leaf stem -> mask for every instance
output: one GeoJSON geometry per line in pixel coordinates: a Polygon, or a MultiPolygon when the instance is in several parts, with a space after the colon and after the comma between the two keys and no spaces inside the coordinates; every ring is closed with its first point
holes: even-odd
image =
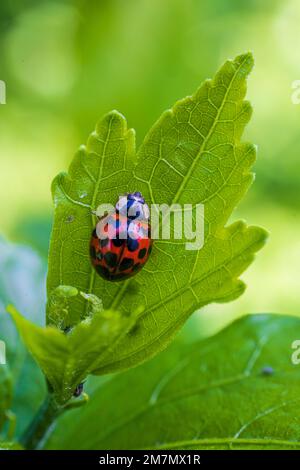
{"type": "Polygon", "coordinates": [[[24,447],[26,449],[38,449],[41,447],[44,440],[51,426],[58,416],[63,410],[63,407],[57,403],[52,393],[48,393],[44,401],[36,414],[21,438],[20,442],[24,447]]]}

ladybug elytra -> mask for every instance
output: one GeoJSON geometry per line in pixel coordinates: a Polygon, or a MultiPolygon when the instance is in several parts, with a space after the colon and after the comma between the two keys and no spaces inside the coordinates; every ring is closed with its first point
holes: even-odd
{"type": "Polygon", "coordinates": [[[90,254],[92,263],[95,269],[100,276],[107,280],[114,281],[122,281],[132,276],[140,271],[147,261],[152,249],[151,231],[149,221],[149,209],[141,193],[135,192],[121,197],[115,207],[115,211],[100,218],[92,234],[90,245],[90,254]]]}

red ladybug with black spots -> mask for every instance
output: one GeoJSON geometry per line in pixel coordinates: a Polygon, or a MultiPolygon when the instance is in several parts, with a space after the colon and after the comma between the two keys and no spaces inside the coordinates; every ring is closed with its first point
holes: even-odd
{"type": "Polygon", "coordinates": [[[141,193],[136,192],[127,195],[120,198],[115,208],[115,212],[100,218],[92,234],[90,245],[90,254],[92,263],[98,274],[108,281],[122,281],[132,276],[140,271],[147,261],[152,250],[151,230],[149,222],[149,209],[141,193]]]}

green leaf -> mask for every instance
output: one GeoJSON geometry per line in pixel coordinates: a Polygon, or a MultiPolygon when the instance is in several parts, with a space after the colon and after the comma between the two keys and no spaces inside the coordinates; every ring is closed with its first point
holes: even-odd
{"type": "MultiPolygon", "coordinates": [[[[244,100],[247,77],[253,66],[252,54],[245,54],[225,63],[213,80],[206,81],[194,95],[176,103],[172,109],[164,113],[145,138],[134,162],[134,132],[127,129],[125,119],[117,112],[109,113],[98,125],[85,147],[81,148],[71,164],[68,174],[60,174],[53,182],[55,217],[50,249],[48,284],[49,294],[60,284],[73,285],[79,290],[101,297],[106,309],[116,309],[126,314],[138,305],[144,305],[144,314],[140,317],[135,331],[110,354],[95,373],[101,374],[133,366],[145,360],[164,348],[190,315],[199,308],[211,302],[225,302],[239,297],[246,287],[238,278],[253,260],[254,253],[262,247],[267,233],[259,227],[247,227],[244,222],[239,221],[225,227],[230,215],[254,179],[250,169],[255,159],[255,146],[240,141],[243,130],[251,115],[251,105],[244,100]],[[90,263],[88,246],[95,219],[92,213],[100,203],[115,203],[121,193],[134,190],[142,191],[148,203],[203,204],[205,209],[204,246],[200,251],[189,251],[185,249],[186,240],[157,240],[147,266],[132,280],[121,283],[110,283],[97,276],[90,263]]],[[[88,303],[78,297],[71,300],[70,310],[74,324],[86,315],[88,303]]]]}
{"type": "Polygon", "coordinates": [[[60,285],[49,295],[46,308],[47,319],[49,324],[55,326],[60,329],[64,330],[70,326],[71,322],[69,308],[69,299],[78,295],[78,291],[75,287],[60,285]]]}
{"type": "Polygon", "coordinates": [[[300,402],[299,391],[300,367],[292,364],[291,357],[293,350],[291,346],[300,330],[300,320],[295,317],[272,315],[254,315],[240,319],[213,337],[190,345],[177,342],[157,358],[138,368],[118,375],[98,389],[83,410],[68,413],[60,419],[47,447],[54,449],[210,449],[300,449],[300,402]]]}
{"type": "Polygon", "coordinates": [[[7,419],[7,413],[10,409],[12,400],[12,378],[7,365],[0,364],[0,433],[4,424],[7,419]]]}
{"type": "Polygon", "coordinates": [[[6,442],[2,441],[4,442],[0,442],[0,450],[23,450],[22,446],[17,443],[13,442],[6,442]]]}
{"type": "Polygon", "coordinates": [[[9,306],[8,311],[11,315],[21,335],[26,346],[40,366],[52,387],[56,401],[60,404],[66,403],[72,396],[77,386],[85,379],[87,375],[98,369],[106,355],[110,353],[111,349],[116,346],[120,339],[130,331],[135,322],[135,315],[128,317],[123,316],[116,312],[97,309],[96,313],[77,324],[67,335],[55,327],[51,326],[44,328],[37,326],[21,316],[13,306],[9,306]]]}
{"type": "MultiPolygon", "coordinates": [[[[65,331],[69,329],[72,322],[70,312],[70,299],[78,295],[78,290],[71,286],[66,286],[62,285],[57,287],[49,296],[46,309],[48,322],[50,325],[55,326],[61,330],[65,331]]],[[[92,294],[86,294],[80,291],[80,294],[89,304],[86,310],[85,315],[82,319],[88,318],[92,315],[103,312],[103,304],[101,299],[92,294]]]]}
{"type": "MultiPolygon", "coordinates": [[[[114,111],[104,117],[90,137],[86,147],[82,146],[76,154],[67,174],[61,173],[54,179],[52,187],[55,209],[54,223],[50,246],[48,278],[48,297],[58,285],[67,285],[74,286],[80,291],[103,297],[97,293],[107,290],[106,294],[110,299],[111,307],[113,298],[119,291],[119,286],[107,286],[97,276],[91,265],[89,255],[89,243],[93,229],[96,224],[96,218],[92,211],[96,209],[101,202],[116,202],[120,193],[127,191],[132,175],[135,147],[134,133],[132,129],[127,130],[125,119],[118,112],[114,111]]],[[[71,320],[75,323],[84,317],[89,307],[88,301],[81,297],[76,297],[70,305],[71,320]]]]}
{"type": "MultiPolygon", "coordinates": [[[[46,295],[45,283],[46,277],[46,265],[33,250],[25,246],[10,243],[0,238],[0,339],[5,340],[7,361],[6,367],[8,371],[7,375],[11,376],[13,392],[13,401],[9,408],[18,418],[16,422],[16,436],[20,436],[39,407],[45,394],[45,383],[43,375],[20,340],[15,328],[5,310],[7,304],[13,302],[27,318],[36,323],[40,324],[45,320],[41,314],[44,310],[46,295]]],[[[10,422],[5,425],[5,431],[9,431],[9,428],[13,427],[13,416],[11,412],[5,414],[10,422]]],[[[4,392],[2,388],[0,394],[4,392]]]]}

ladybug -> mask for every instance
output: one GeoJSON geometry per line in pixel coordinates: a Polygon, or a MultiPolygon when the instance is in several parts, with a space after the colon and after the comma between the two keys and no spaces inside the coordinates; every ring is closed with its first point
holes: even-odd
{"type": "Polygon", "coordinates": [[[151,230],[149,222],[149,209],[143,197],[140,192],[136,192],[120,197],[115,207],[115,212],[111,213],[100,218],[92,234],[90,244],[90,255],[92,264],[99,275],[105,279],[111,281],[122,281],[134,275],[140,271],[147,261],[152,250],[151,230]]]}

